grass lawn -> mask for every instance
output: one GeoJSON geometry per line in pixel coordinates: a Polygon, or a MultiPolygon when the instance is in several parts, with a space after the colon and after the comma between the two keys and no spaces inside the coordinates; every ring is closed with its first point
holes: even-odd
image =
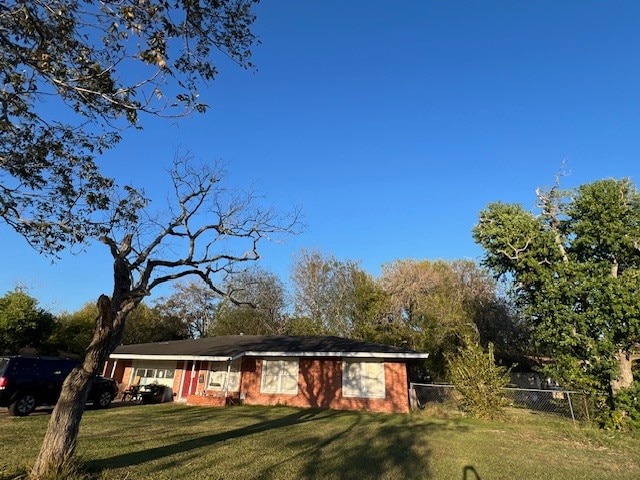
{"type": "MultiPolygon", "coordinates": [[[[464,480],[517,479],[640,479],[640,437],[606,432],[582,426],[574,427],[570,421],[513,410],[509,422],[491,422],[462,418],[438,419],[424,412],[403,415],[292,409],[285,407],[242,407],[220,408],[190,407],[178,404],[116,407],[103,411],[86,411],[81,428],[78,452],[93,479],[278,479],[460,479],[464,480]]],[[[46,412],[23,418],[10,418],[3,413],[0,417],[0,480],[18,478],[35,459],[50,415],[46,412]]]]}

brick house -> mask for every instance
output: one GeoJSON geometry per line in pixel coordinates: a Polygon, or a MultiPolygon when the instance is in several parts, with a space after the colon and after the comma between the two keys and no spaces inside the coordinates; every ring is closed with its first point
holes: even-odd
{"type": "Polygon", "coordinates": [[[261,336],[237,335],[175,341],[121,346],[114,351],[105,367],[104,374],[117,380],[123,389],[131,385],[158,383],[171,388],[174,400],[192,404],[221,406],[237,400],[252,405],[282,405],[350,410],[366,410],[378,412],[409,412],[408,365],[425,360],[428,354],[393,346],[327,336],[261,336]]]}

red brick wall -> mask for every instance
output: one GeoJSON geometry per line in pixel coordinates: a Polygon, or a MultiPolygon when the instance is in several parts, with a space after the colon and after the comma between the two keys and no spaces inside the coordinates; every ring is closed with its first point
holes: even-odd
{"type": "MultiPolygon", "coordinates": [[[[399,412],[404,413],[409,411],[406,365],[401,362],[385,361],[385,386],[386,394],[384,399],[342,397],[342,361],[337,359],[315,358],[299,358],[298,395],[260,393],[262,366],[262,358],[244,358],[242,362],[242,372],[240,390],[246,404],[259,405],[275,405],[279,404],[300,407],[327,408],[343,410],[366,410],[378,412],[399,412]]],[[[186,400],[191,404],[224,405],[223,401],[217,399],[221,392],[210,391],[203,397],[209,362],[201,362],[196,373],[196,382],[195,395],[189,395],[186,400]]],[[[127,388],[131,375],[132,361],[118,360],[114,377],[118,382],[122,382],[121,389],[127,388]]],[[[180,395],[180,389],[183,373],[184,363],[178,361],[173,382],[173,391],[177,399],[180,395]]],[[[110,374],[113,365],[111,360],[105,368],[105,373],[110,374]]],[[[189,378],[188,373],[185,380],[189,378]]]]}
{"type": "Polygon", "coordinates": [[[392,362],[385,362],[385,384],[386,395],[384,399],[342,397],[342,362],[338,360],[321,358],[301,358],[299,364],[298,391],[297,395],[277,394],[267,394],[260,391],[262,367],[262,359],[244,358],[242,365],[242,376],[240,392],[245,394],[245,404],[262,405],[284,405],[300,407],[311,407],[350,410],[366,410],[378,412],[400,412],[404,413],[409,411],[406,367],[404,363],[392,362]]]}

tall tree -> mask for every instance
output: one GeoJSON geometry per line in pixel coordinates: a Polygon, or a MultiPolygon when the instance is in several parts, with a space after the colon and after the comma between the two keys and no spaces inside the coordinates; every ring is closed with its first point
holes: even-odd
{"type": "Polygon", "coordinates": [[[474,238],[485,250],[484,262],[498,276],[506,276],[512,279],[512,289],[521,309],[533,323],[539,348],[554,359],[553,371],[566,385],[586,389],[599,394],[609,407],[614,407],[616,393],[633,385],[632,353],[640,341],[640,304],[638,296],[640,289],[640,195],[629,179],[606,179],[583,185],[572,191],[562,191],[557,184],[547,191],[537,190],[539,212],[535,214],[515,204],[492,203],[480,213],[479,222],[474,230],[474,238]]]}
{"type": "Polygon", "coordinates": [[[218,308],[222,299],[220,294],[201,282],[192,281],[187,283],[176,283],[173,287],[173,293],[167,297],[159,299],[155,305],[156,309],[164,315],[170,317],[179,318],[184,322],[190,338],[200,338],[208,336],[210,329],[215,325],[218,308]]]}
{"type": "Polygon", "coordinates": [[[52,345],[59,351],[71,353],[83,357],[86,349],[90,343],[94,333],[95,327],[95,320],[98,313],[95,303],[87,303],[78,310],[70,313],[66,312],[59,315],[51,339],[52,345]]]}
{"type": "Polygon", "coordinates": [[[0,219],[26,238],[33,247],[48,253],[56,253],[66,246],[107,233],[109,225],[97,219],[87,221],[88,215],[108,209],[114,181],[102,175],[95,162],[95,156],[119,143],[123,127],[140,127],[140,114],[177,116],[207,109],[199,100],[198,87],[217,76],[215,53],[250,68],[251,47],[257,42],[250,29],[255,18],[250,9],[257,0],[102,0],[6,0],[0,4],[0,147],[0,219]]]}
{"type": "Polygon", "coordinates": [[[232,275],[240,266],[258,259],[261,240],[292,231],[297,221],[296,213],[283,217],[270,209],[261,209],[251,193],[238,196],[223,187],[221,173],[206,165],[197,166],[186,158],[176,158],[171,177],[175,199],[168,209],[168,217],[148,216],[147,222],[129,226],[126,230],[114,230],[100,239],[110,250],[113,260],[114,286],[112,296],[102,295],[97,300],[98,312],[94,336],[87,349],[83,364],[72,371],[64,382],[60,398],[52,414],[42,447],[31,475],[34,478],[48,478],[61,475],[74,453],[80,421],[93,377],[101,371],[108,356],[121,341],[127,317],[156,287],[165,283],[190,277],[199,279],[221,296],[228,296],[222,287],[228,275],[232,275]]]}
{"type": "Polygon", "coordinates": [[[353,317],[355,297],[355,291],[354,272],[359,270],[357,263],[350,261],[341,261],[330,255],[324,255],[318,252],[303,250],[298,254],[295,260],[291,276],[294,292],[294,315],[300,319],[307,319],[309,333],[324,334],[348,335],[353,327],[353,317]]]}
{"type": "Polygon", "coordinates": [[[446,261],[432,261],[400,260],[384,266],[381,284],[388,297],[389,322],[396,325],[396,330],[408,332],[407,341],[411,347],[430,352],[429,366],[433,375],[441,377],[445,374],[446,366],[445,356],[454,354],[470,338],[477,342],[488,343],[492,338],[482,337],[489,331],[486,325],[491,323],[492,315],[502,303],[496,295],[495,282],[473,262],[464,260],[446,261]]]}
{"type": "Polygon", "coordinates": [[[264,335],[277,335],[284,334],[287,330],[285,310],[287,305],[285,288],[281,280],[272,273],[260,268],[251,268],[231,277],[225,288],[237,302],[223,301],[218,309],[216,322],[210,333],[215,335],[245,334],[264,335]]]}
{"type": "Polygon", "coordinates": [[[130,314],[127,319],[126,327],[123,332],[121,344],[130,344],[160,342],[185,339],[189,337],[189,332],[187,326],[182,318],[169,314],[155,307],[150,307],[144,303],[140,303],[130,314]]]}
{"type": "Polygon", "coordinates": [[[39,307],[36,299],[30,296],[21,288],[17,288],[0,297],[0,353],[6,353],[17,354],[20,349],[26,347],[32,347],[38,349],[47,348],[47,343],[54,327],[55,318],[51,313],[39,307]]]}

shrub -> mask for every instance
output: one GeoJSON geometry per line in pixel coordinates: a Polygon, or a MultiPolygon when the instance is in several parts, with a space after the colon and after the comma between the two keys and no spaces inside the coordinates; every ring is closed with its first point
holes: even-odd
{"type": "Polygon", "coordinates": [[[505,401],[503,388],[508,384],[508,369],[495,364],[493,345],[489,344],[487,352],[483,351],[482,347],[474,342],[469,341],[453,355],[447,361],[450,379],[455,386],[459,397],[459,406],[463,411],[479,418],[499,419],[504,417],[504,411],[505,401]]]}

